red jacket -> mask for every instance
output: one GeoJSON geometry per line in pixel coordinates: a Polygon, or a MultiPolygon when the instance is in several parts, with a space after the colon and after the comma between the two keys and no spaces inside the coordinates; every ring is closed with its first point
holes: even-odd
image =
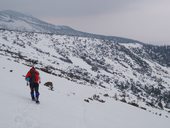
{"type": "Polygon", "coordinates": [[[30,78],[31,80],[33,73],[35,75],[34,78],[33,82],[38,83],[39,85],[40,81],[39,73],[33,66],[28,72],[26,75],[26,78],[30,78]]]}

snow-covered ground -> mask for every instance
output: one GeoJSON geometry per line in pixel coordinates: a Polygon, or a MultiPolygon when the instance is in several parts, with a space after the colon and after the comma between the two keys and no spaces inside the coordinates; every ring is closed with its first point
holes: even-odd
{"type": "Polygon", "coordinates": [[[156,115],[151,112],[140,109],[110,98],[107,99],[108,102],[102,103],[95,101],[91,101],[88,103],[83,100],[87,98],[102,91],[104,93],[110,93],[105,90],[100,90],[96,88],[89,86],[79,85],[70,81],[44,73],[39,70],[42,82],[40,85],[40,102],[39,106],[30,99],[30,91],[23,76],[26,74],[29,69],[30,68],[25,66],[8,60],[2,56],[0,56],[0,77],[1,81],[0,88],[0,99],[1,103],[0,108],[0,127],[3,128],[170,128],[170,118],[168,117],[156,115]],[[43,84],[48,81],[52,81],[54,85],[54,91],[50,91],[47,87],[43,86],[43,84]]]}

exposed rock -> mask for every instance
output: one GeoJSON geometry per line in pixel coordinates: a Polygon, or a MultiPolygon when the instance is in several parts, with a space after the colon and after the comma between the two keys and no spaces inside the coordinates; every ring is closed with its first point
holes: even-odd
{"type": "Polygon", "coordinates": [[[43,85],[49,87],[49,89],[53,91],[53,83],[51,82],[47,82],[43,85]]]}

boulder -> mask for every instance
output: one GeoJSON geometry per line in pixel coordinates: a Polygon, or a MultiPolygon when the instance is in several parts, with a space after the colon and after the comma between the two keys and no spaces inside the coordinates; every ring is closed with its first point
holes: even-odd
{"type": "Polygon", "coordinates": [[[53,83],[51,82],[47,82],[43,85],[49,87],[50,90],[53,90],[53,83]]]}

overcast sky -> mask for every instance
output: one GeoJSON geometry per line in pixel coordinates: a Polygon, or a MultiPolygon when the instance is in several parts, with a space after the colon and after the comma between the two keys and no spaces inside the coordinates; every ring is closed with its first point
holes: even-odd
{"type": "Polygon", "coordinates": [[[152,43],[159,44],[161,43],[170,44],[170,0],[0,0],[0,10],[12,10],[20,12],[31,15],[35,17],[53,24],[60,25],[66,25],[78,30],[91,33],[107,35],[125,37],[135,39],[147,43],[152,43]]]}

